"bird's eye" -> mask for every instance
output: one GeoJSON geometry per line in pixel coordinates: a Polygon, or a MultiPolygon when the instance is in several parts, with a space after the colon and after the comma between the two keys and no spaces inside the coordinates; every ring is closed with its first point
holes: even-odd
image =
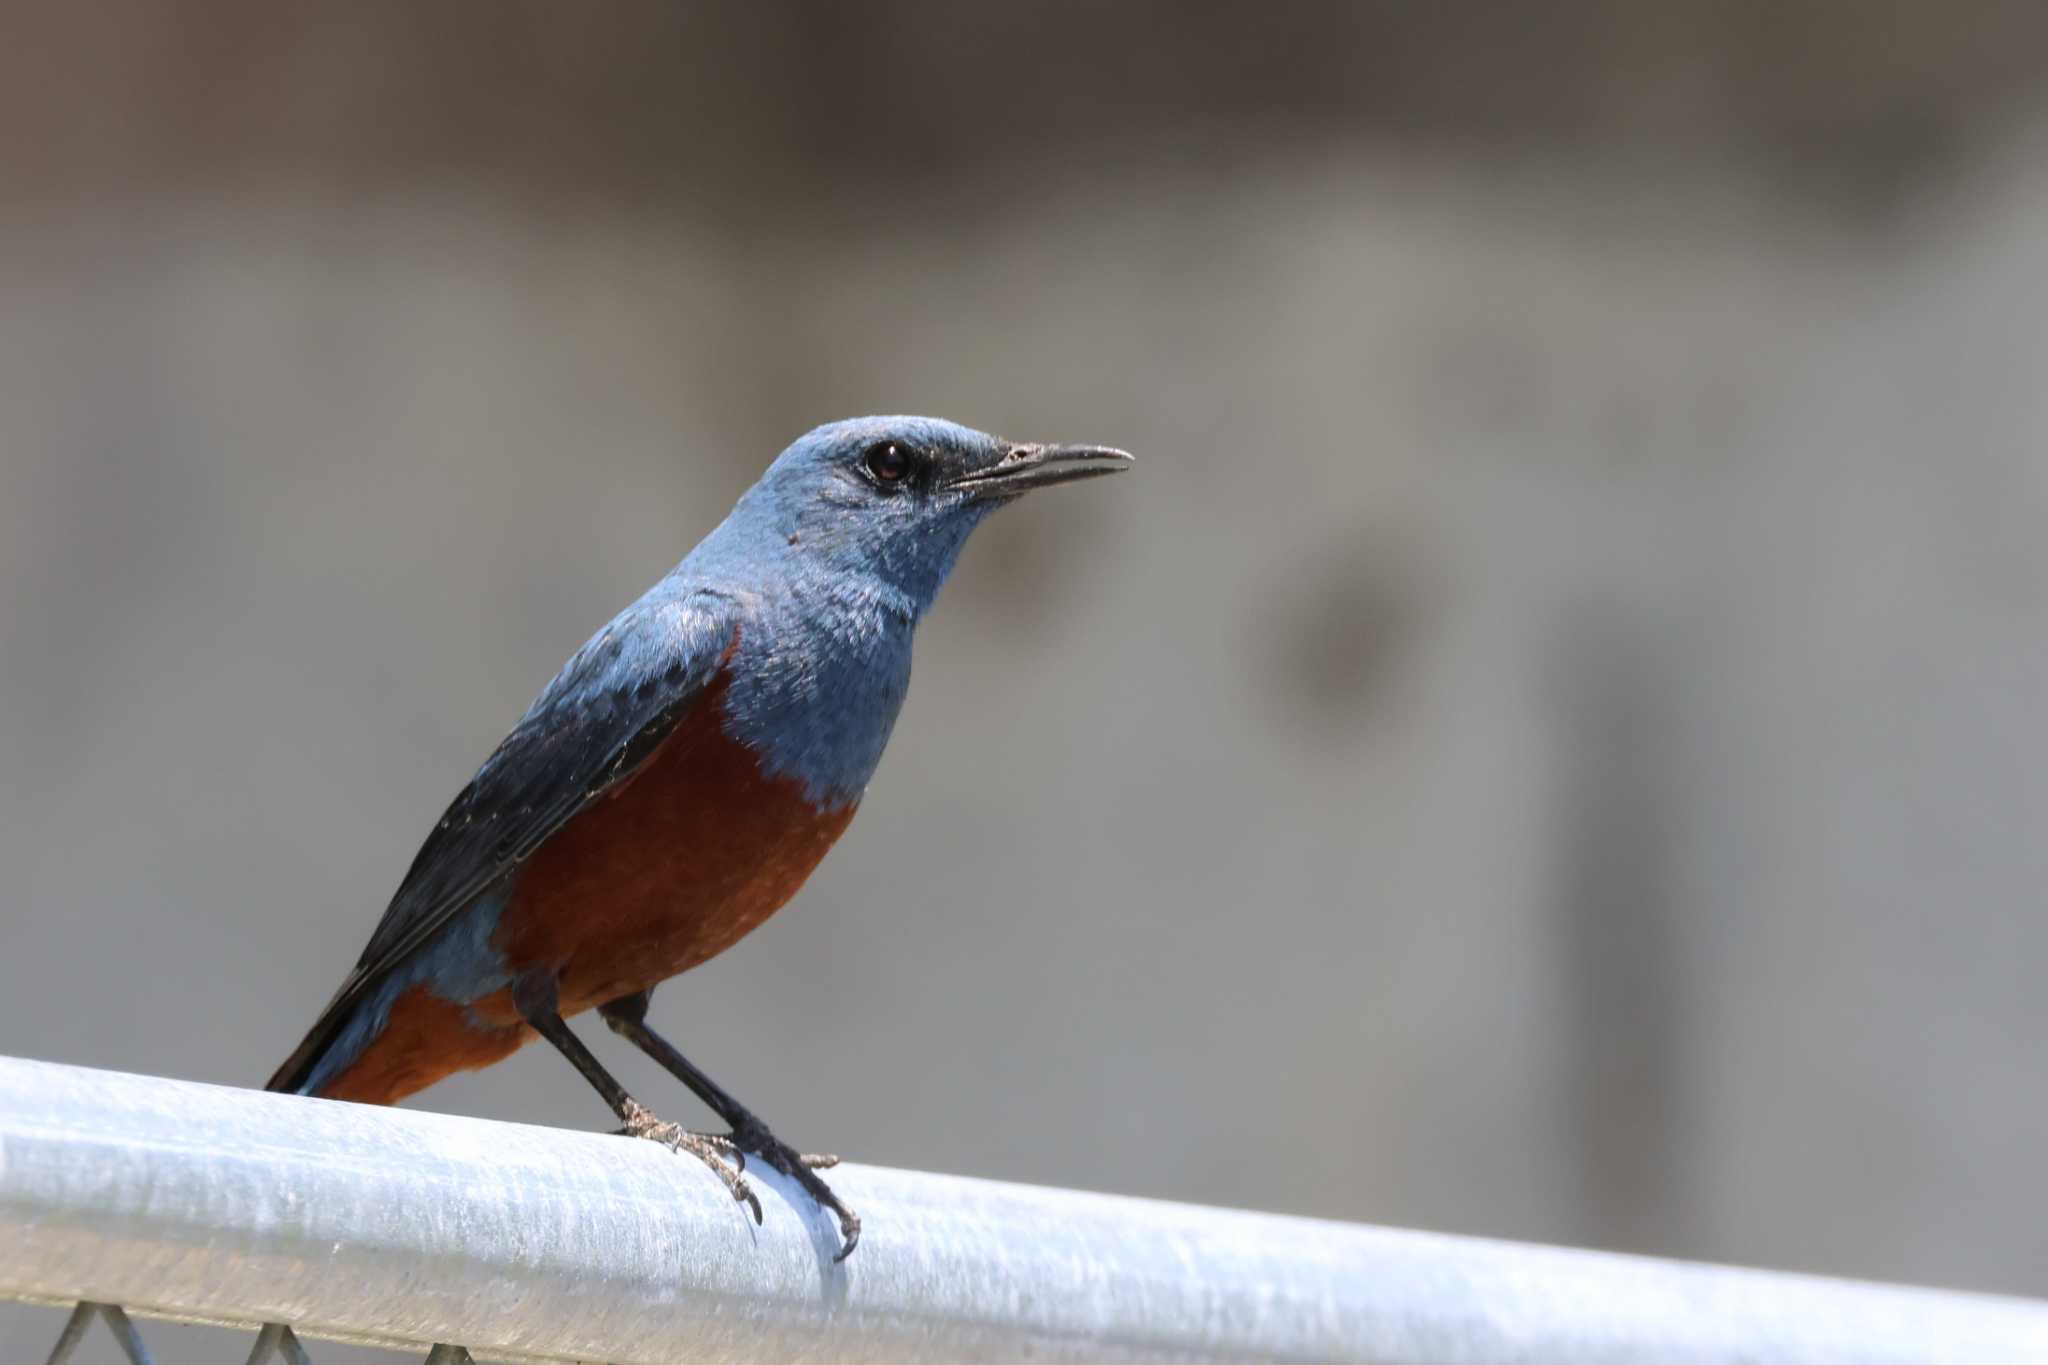
{"type": "Polygon", "coordinates": [[[864,456],[863,463],[867,473],[878,483],[886,486],[900,484],[911,473],[912,461],[905,448],[894,442],[884,442],[871,447],[864,456]]]}

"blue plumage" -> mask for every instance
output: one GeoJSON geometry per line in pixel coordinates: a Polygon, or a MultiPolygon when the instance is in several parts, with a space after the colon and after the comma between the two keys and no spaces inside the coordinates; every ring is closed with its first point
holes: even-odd
{"type": "Polygon", "coordinates": [[[726,947],[789,897],[842,829],[878,765],[908,687],[913,636],[974,528],[997,506],[1029,489],[1120,470],[1130,457],[1101,447],[1019,445],[936,418],[872,417],[817,427],[786,449],[722,522],[680,564],[577,651],[451,805],[421,849],[357,965],[271,1088],[389,1102],[458,1067],[488,1064],[538,1031],[572,1059],[634,1131],[695,1150],[743,1197],[745,1186],[710,1145],[648,1116],[568,1033],[561,1016],[591,1006],[690,1085],[735,1128],[734,1141],[795,1175],[842,1216],[849,1251],[859,1225],[795,1155],[647,1029],[641,1016],[652,985],[726,947]]]}

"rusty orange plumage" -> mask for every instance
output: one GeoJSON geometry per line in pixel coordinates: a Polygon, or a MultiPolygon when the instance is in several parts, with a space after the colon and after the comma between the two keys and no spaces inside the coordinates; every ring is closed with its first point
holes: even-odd
{"type": "Polygon", "coordinates": [[[452,803],[419,851],[354,970],[268,1085],[301,1095],[393,1103],[458,1070],[488,1065],[541,1036],[578,1067],[632,1134],[693,1152],[760,1216],[759,1201],[737,1169],[748,1152],[791,1177],[840,1219],[843,1258],[859,1240],[859,1221],[815,1174],[830,1159],[802,1157],[646,1024],[652,988],[726,950],[792,899],[850,822],[884,749],[908,685],[912,636],[971,531],[990,510],[1030,489],[1119,470],[1130,458],[1106,447],[1021,445],[930,418],[868,418],[821,427],[795,442],[686,559],[575,654],[452,803]],[[722,1136],[692,1133],[657,1118],[624,1090],[564,1021],[589,1009],[690,1087],[732,1130],[722,1136]]]}
{"type": "MultiPolygon", "coordinates": [[[[764,777],[755,755],[724,732],[719,722],[727,681],[721,676],[646,763],[563,827],[524,867],[491,941],[515,974],[539,968],[555,973],[564,1018],[652,987],[725,951],[789,901],[851,822],[858,803],[822,812],[808,803],[797,781],[764,777]]],[[[394,1103],[453,1072],[494,1064],[537,1035],[520,1018],[508,985],[463,1007],[436,996],[424,983],[398,996],[384,1029],[357,1059],[316,1091],[325,1098],[394,1103]]]]}

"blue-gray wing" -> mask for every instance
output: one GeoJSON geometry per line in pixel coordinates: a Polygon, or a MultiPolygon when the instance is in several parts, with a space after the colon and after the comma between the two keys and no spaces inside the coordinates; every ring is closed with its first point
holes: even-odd
{"type": "Polygon", "coordinates": [[[422,846],[357,964],[304,1040],[267,1083],[270,1090],[296,1090],[363,994],[428,941],[460,911],[508,876],[564,824],[648,759],[710,685],[737,634],[736,611],[730,599],[706,592],[683,595],[658,587],[612,621],[573,656],[448,808],[422,846]]]}

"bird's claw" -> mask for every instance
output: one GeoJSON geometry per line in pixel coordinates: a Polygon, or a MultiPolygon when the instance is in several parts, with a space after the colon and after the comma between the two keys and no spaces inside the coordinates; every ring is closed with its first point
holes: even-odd
{"type": "Polygon", "coordinates": [[[843,1263],[852,1253],[859,1243],[861,1232],[861,1222],[858,1215],[841,1205],[834,1199],[830,1203],[839,1216],[842,1244],[840,1251],[833,1258],[834,1264],[843,1263]]]}
{"type": "Polygon", "coordinates": [[[642,1106],[636,1105],[618,1134],[656,1142],[677,1152],[687,1152],[695,1156],[721,1180],[735,1201],[748,1206],[757,1225],[764,1221],[763,1209],[758,1197],[744,1176],[745,1155],[729,1136],[694,1132],[678,1124],[660,1119],[642,1106]]]}
{"type": "Polygon", "coordinates": [[[861,1232],[860,1220],[814,1172],[840,1164],[837,1155],[799,1153],[778,1139],[756,1120],[728,1134],[697,1133],[657,1117],[643,1106],[633,1102],[618,1133],[660,1143],[675,1151],[696,1155],[723,1183],[736,1201],[748,1205],[758,1226],[763,1222],[763,1206],[743,1173],[750,1150],[780,1173],[796,1181],[817,1204],[837,1215],[843,1244],[833,1261],[842,1263],[858,1245],[861,1232]]]}
{"type": "Polygon", "coordinates": [[[776,1170],[794,1180],[823,1208],[831,1210],[838,1218],[843,1246],[833,1258],[836,1264],[845,1261],[859,1243],[862,1222],[814,1172],[839,1165],[840,1157],[828,1154],[802,1154],[781,1141],[757,1121],[751,1125],[737,1129],[726,1139],[735,1149],[754,1152],[776,1170]]]}
{"type": "MultiPolygon", "coordinates": [[[[695,1135],[714,1146],[743,1173],[746,1169],[748,1157],[747,1149],[740,1145],[737,1134],[719,1134],[699,1133],[695,1135]]],[[[793,1154],[795,1161],[814,1170],[829,1169],[841,1164],[842,1158],[835,1154],[793,1154]]]]}

